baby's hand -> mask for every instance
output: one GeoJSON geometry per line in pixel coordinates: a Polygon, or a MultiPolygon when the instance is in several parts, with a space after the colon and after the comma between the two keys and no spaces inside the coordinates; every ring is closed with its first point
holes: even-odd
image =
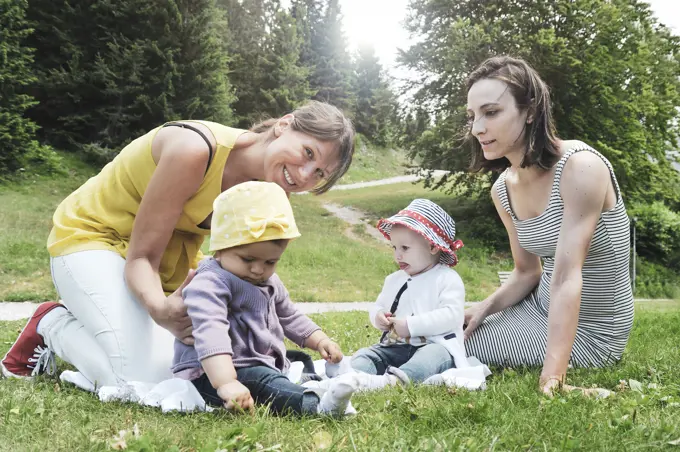
{"type": "Polygon", "coordinates": [[[333,363],[337,363],[341,361],[343,357],[343,354],[338,344],[333,341],[329,339],[322,339],[317,346],[317,350],[320,354],[323,359],[333,363]]]}
{"type": "Polygon", "coordinates": [[[389,318],[393,315],[389,312],[379,311],[375,318],[375,323],[379,329],[383,331],[387,331],[390,329],[391,325],[389,318]]]}
{"type": "Polygon", "coordinates": [[[402,338],[406,338],[410,337],[410,331],[409,331],[406,319],[388,319],[398,337],[402,338]]]}
{"type": "Polygon", "coordinates": [[[237,379],[221,386],[217,390],[218,396],[225,402],[224,407],[230,411],[237,411],[244,410],[252,411],[254,407],[254,401],[248,389],[242,384],[237,379]]]}

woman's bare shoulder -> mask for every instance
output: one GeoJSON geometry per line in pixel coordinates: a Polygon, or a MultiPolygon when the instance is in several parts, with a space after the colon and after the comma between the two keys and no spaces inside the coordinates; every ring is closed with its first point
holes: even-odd
{"type": "MultiPolygon", "coordinates": [[[[191,129],[175,126],[164,127],[159,130],[152,143],[152,155],[156,164],[160,160],[161,156],[167,153],[178,153],[182,158],[194,160],[201,162],[207,162],[209,155],[211,149],[215,149],[216,143],[214,136],[208,127],[200,123],[190,122],[190,126],[202,132],[203,136],[191,129]],[[211,143],[209,149],[206,139],[211,143]]],[[[176,124],[183,124],[180,121],[176,124]]]]}

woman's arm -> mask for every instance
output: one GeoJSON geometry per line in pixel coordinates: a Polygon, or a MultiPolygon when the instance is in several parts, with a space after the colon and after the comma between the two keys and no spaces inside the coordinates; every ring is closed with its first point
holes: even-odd
{"type": "Polygon", "coordinates": [[[514,268],[506,282],[483,302],[488,305],[487,315],[498,312],[516,304],[529,294],[539,283],[542,269],[539,257],[525,250],[520,244],[514,224],[511,217],[502,205],[496,190],[492,188],[492,196],[495,206],[508,234],[514,264],[514,268]]]}
{"type": "Polygon", "coordinates": [[[555,267],[551,281],[546,353],[541,378],[541,387],[545,389],[545,383],[550,383],[551,379],[561,383],[566,373],[577,329],[582,287],[582,270],[598,220],[603,209],[607,192],[611,184],[611,177],[608,169],[602,159],[590,152],[579,152],[570,157],[565,166],[561,181],[560,190],[564,205],[563,221],[560,230],[555,257],[555,267]]]}
{"type": "Polygon", "coordinates": [[[202,182],[208,162],[209,150],[204,140],[195,132],[177,127],[162,128],[156,136],[152,145],[152,153],[157,166],[143,195],[140,206],[135,218],[126,260],[125,275],[127,285],[136,297],[144,306],[156,322],[184,341],[189,341],[185,330],[190,329],[191,325],[181,300],[181,292],[177,291],[169,297],[165,296],[159,275],[160,261],[187,200],[195,194],[202,182]]]}
{"type": "Polygon", "coordinates": [[[539,257],[523,249],[519,242],[514,224],[511,217],[503,207],[497,193],[497,183],[491,188],[491,196],[497,211],[507,231],[514,263],[514,268],[508,280],[498,289],[483,301],[465,311],[465,337],[469,337],[488,315],[501,311],[519,302],[539,284],[542,269],[539,257]]]}

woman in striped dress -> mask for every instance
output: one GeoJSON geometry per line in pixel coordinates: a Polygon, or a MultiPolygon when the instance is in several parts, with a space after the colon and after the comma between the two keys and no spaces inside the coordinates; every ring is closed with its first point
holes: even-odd
{"type": "Polygon", "coordinates": [[[473,154],[473,170],[504,170],[493,186],[491,194],[498,212],[508,232],[515,267],[508,281],[485,300],[466,311],[466,352],[486,363],[503,366],[543,366],[538,387],[548,394],[563,384],[568,366],[595,367],[607,366],[620,359],[628,339],[633,320],[633,299],[629,275],[629,223],[618,185],[610,163],[599,153],[583,142],[559,140],[555,134],[548,88],[535,71],[524,61],[507,57],[494,57],[483,63],[468,79],[468,113],[473,154]]]}

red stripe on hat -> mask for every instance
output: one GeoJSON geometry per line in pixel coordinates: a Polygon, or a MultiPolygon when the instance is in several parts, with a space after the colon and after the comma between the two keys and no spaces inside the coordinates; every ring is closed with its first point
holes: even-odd
{"type": "Polygon", "coordinates": [[[462,246],[462,242],[459,241],[454,242],[439,226],[433,223],[429,220],[420,214],[416,212],[409,210],[403,210],[398,213],[398,215],[403,215],[414,219],[422,223],[437,234],[442,240],[450,246],[452,250],[457,250],[462,246]],[[460,242],[460,244],[455,243],[460,242]]]}

